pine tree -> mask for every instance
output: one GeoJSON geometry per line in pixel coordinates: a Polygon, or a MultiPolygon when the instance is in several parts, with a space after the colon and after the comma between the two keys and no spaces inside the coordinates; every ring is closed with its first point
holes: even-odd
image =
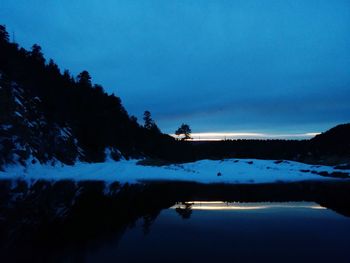
{"type": "Polygon", "coordinates": [[[0,42],[7,42],[5,43],[9,42],[9,35],[7,31],[6,32],[6,27],[4,25],[0,25],[0,42]]]}
{"type": "Polygon", "coordinates": [[[185,140],[192,139],[191,134],[192,131],[191,130],[190,126],[187,124],[183,123],[175,132],[175,134],[178,136],[183,135],[185,136],[181,138],[181,140],[185,140]]]}
{"type": "Polygon", "coordinates": [[[144,128],[151,130],[149,129],[151,129],[154,122],[152,118],[151,119],[151,114],[147,109],[144,113],[144,118],[143,116],[144,124],[144,128]]]}
{"type": "Polygon", "coordinates": [[[80,84],[82,86],[86,87],[90,87],[92,86],[91,81],[91,77],[88,71],[85,70],[81,72],[77,77],[78,84],[80,84]]]}
{"type": "Polygon", "coordinates": [[[43,65],[45,64],[45,60],[44,56],[42,52],[42,48],[37,44],[34,44],[32,47],[30,54],[33,59],[34,59],[43,65]]]}
{"type": "Polygon", "coordinates": [[[147,109],[144,113],[144,118],[143,116],[144,124],[144,128],[145,128],[156,133],[161,133],[160,129],[159,128],[156,124],[154,120],[152,119],[151,114],[147,109]]]}

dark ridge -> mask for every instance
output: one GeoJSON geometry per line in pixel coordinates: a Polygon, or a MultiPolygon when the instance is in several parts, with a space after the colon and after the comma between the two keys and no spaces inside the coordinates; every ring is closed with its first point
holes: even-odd
{"type": "Polygon", "coordinates": [[[46,162],[55,158],[65,163],[72,164],[77,159],[93,162],[103,161],[105,157],[105,149],[110,148],[114,159],[146,156],[154,158],[159,157],[170,160],[175,160],[185,155],[176,154],[177,148],[183,148],[185,144],[175,144],[175,139],[168,135],[161,133],[159,129],[149,129],[140,125],[134,116],[129,116],[119,97],[114,94],[107,94],[101,85],[92,83],[90,74],[85,70],[74,78],[67,70],[62,71],[52,59],[47,61],[39,45],[35,44],[30,51],[10,42],[5,27],[0,25],[0,103],[1,107],[0,116],[0,163],[7,163],[17,158],[22,163],[31,156],[35,161],[46,162]],[[62,136],[62,130],[69,133],[62,136]],[[61,138],[57,143],[56,138],[61,138]]]}
{"type": "Polygon", "coordinates": [[[350,151],[350,124],[342,124],[338,125],[323,133],[318,135],[311,139],[312,144],[319,153],[325,154],[329,154],[348,155],[350,151]]]}

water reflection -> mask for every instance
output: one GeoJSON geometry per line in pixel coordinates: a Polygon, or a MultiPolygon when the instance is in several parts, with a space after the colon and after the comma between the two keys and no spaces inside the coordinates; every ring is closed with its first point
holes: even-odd
{"type": "Polygon", "coordinates": [[[171,208],[175,209],[176,212],[184,219],[189,219],[191,216],[192,215],[193,203],[189,202],[177,202],[176,205],[171,207],[171,208]]]}
{"type": "MultiPolygon", "coordinates": [[[[234,249],[236,262],[256,262],[258,258],[245,259],[244,255],[253,251],[259,256],[269,253],[291,253],[283,244],[300,249],[299,257],[311,254],[307,251],[301,251],[306,247],[326,249],[331,244],[332,251],[337,255],[335,262],[350,262],[342,260],[350,240],[350,184],[321,184],[315,183],[229,186],[167,183],[144,185],[111,185],[107,195],[105,185],[100,182],[82,182],[78,184],[68,181],[54,183],[40,181],[29,187],[22,182],[14,186],[7,182],[0,182],[0,252],[3,262],[172,262],[229,262],[234,249]],[[174,255],[174,248],[178,248],[182,253],[174,255]],[[199,251],[198,247],[206,248],[199,251]]],[[[331,259],[331,254],[321,255],[318,259],[331,259]]],[[[300,258],[290,255],[294,262],[302,262],[300,258]]],[[[280,256],[276,262],[286,262],[280,256]]]]}
{"type": "MultiPolygon", "coordinates": [[[[117,249],[112,244],[103,252],[112,251],[117,262],[285,262],[342,262],[346,263],[350,262],[350,256],[347,250],[350,239],[350,219],[323,207],[314,202],[253,202],[249,203],[216,201],[184,201],[162,211],[152,225],[152,229],[146,237],[142,237],[142,225],[140,224],[126,232],[117,249]],[[137,254],[131,253],[136,246],[137,254]],[[179,219],[179,215],[186,220],[179,219]]],[[[92,263],[103,255],[99,252],[94,252],[89,255],[92,263]]]]}
{"type": "Polygon", "coordinates": [[[297,208],[314,209],[326,209],[326,208],[313,202],[286,202],[264,203],[256,203],[258,202],[250,203],[235,202],[213,201],[189,201],[185,202],[178,202],[173,206],[169,209],[174,209],[180,214],[186,211],[187,215],[192,213],[188,210],[248,210],[269,209],[280,208],[289,209],[287,208],[293,209],[297,208]]]}

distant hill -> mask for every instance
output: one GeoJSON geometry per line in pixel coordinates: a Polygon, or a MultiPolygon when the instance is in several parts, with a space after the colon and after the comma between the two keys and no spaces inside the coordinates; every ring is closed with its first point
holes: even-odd
{"type": "Polygon", "coordinates": [[[285,159],[309,163],[330,164],[328,165],[350,163],[350,124],[341,124],[309,140],[231,140],[211,142],[193,142],[193,146],[195,153],[196,159],[211,159],[234,158],[247,158],[270,159],[285,159]]]}
{"type": "Polygon", "coordinates": [[[350,123],[346,124],[342,124],[335,127],[325,132],[318,135],[311,139],[312,146],[314,150],[321,154],[329,154],[346,155],[350,155],[350,123]]]}

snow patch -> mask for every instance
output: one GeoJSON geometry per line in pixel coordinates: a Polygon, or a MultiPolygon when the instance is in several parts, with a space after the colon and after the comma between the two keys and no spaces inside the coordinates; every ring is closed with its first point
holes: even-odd
{"type": "MultiPolygon", "coordinates": [[[[348,180],[339,178],[323,177],[310,171],[320,172],[325,171],[331,173],[338,170],[328,166],[323,166],[315,167],[311,165],[291,161],[278,163],[273,160],[239,159],[229,159],[220,161],[214,160],[203,160],[195,162],[182,164],[175,164],[164,166],[146,166],[138,165],[136,160],[122,160],[118,162],[114,161],[109,157],[104,163],[89,163],[79,162],[72,166],[66,165],[57,161],[53,165],[28,162],[26,167],[15,165],[10,165],[5,168],[5,172],[0,172],[0,179],[22,179],[30,182],[42,179],[52,181],[63,180],[68,179],[76,181],[87,180],[100,180],[109,183],[115,182],[126,183],[137,183],[151,180],[188,181],[203,183],[218,183],[241,184],[264,183],[287,182],[293,182],[313,180],[348,180]],[[307,170],[311,172],[304,172],[307,170]]],[[[110,155],[110,149],[105,152],[110,155]]]]}

